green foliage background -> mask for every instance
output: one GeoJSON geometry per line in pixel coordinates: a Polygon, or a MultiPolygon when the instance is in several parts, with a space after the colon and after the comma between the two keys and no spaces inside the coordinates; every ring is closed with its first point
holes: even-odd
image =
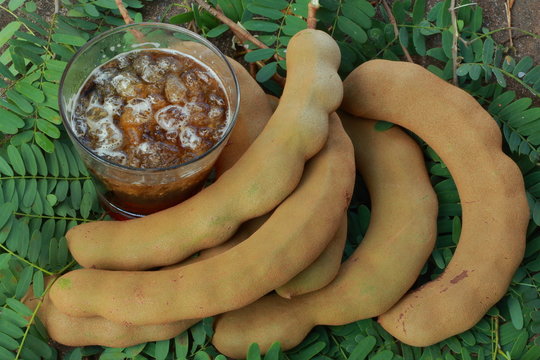
{"type": "MultiPolygon", "coordinates": [[[[61,273],[75,266],[66,245],[65,231],[79,223],[104,217],[88,173],[69,141],[61,124],[57,101],[58,84],[66,63],[78,48],[96,34],[123,23],[113,0],[62,0],[63,15],[55,14],[48,23],[36,14],[36,3],[28,0],[0,0],[0,11],[12,15],[13,21],[0,30],[0,94],[0,138],[0,359],[56,359],[60,352],[50,341],[40,320],[20,300],[31,286],[37,295],[45,294],[44,276],[61,273]]],[[[531,105],[540,95],[540,66],[535,66],[531,57],[514,59],[512,50],[493,41],[492,34],[506,29],[489,30],[482,26],[482,9],[468,0],[461,0],[457,11],[459,36],[458,69],[459,85],[486,107],[500,126],[505,138],[504,149],[519,165],[524,175],[531,212],[525,257],[505,297],[471,330],[430,347],[416,348],[397,342],[371,318],[338,327],[316,327],[298,348],[282,353],[277,343],[263,359],[374,359],[378,360],[403,359],[511,359],[536,360],[540,358],[540,229],[540,108],[531,105]],[[527,89],[531,97],[517,99],[515,92],[506,90],[509,79],[527,89]]],[[[321,8],[318,12],[319,28],[326,30],[336,39],[342,52],[340,73],[344,76],[362,62],[374,58],[397,60],[404,55],[402,45],[412,54],[433,59],[429,70],[446,80],[452,79],[452,29],[448,0],[440,1],[427,13],[425,0],[400,0],[393,3],[392,11],[399,28],[397,37],[382,5],[373,6],[366,0],[320,0],[321,8]],[[430,47],[430,39],[439,40],[440,47],[430,47]]],[[[228,17],[256,34],[270,49],[259,49],[248,42],[247,62],[263,62],[256,78],[270,91],[279,93],[280,87],[271,79],[275,73],[286,75],[286,46],[291,37],[306,26],[307,0],[210,0],[211,5],[220,7],[228,17]]],[[[62,353],[65,359],[80,359],[86,355],[104,359],[225,359],[211,345],[212,319],[208,318],[171,340],[143,344],[124,349],[95,347],[75,348],[62,353]]],[[[419,284],[441,273],[451,258],[458,241],[461,227],[461,209],[455,184],[441,159],[418,138],[423,147],[429,172],[440,202],[437,245],[422,272],[419,284]]],[[[349,235],[345,256],[349,255],[361,240],[368,226],[370,213],[367,197],[360,182],[349,211],[349,235]]],[[[176,24],[194,23],[206,37],[218,37],[230,29],[204,10],[184,2],[173,5],[186,8],[186,12],[166,20],[176,24]]],[[[140,0],[123,0],[133,19],[143,21],[139,11],[144,5],[140,0]]],[[[261,359],[257,346],[253,345],[246,355],[249,360],[261,359]]],[[[383,131],[389,124],[381,122],[376,126],[383,131]]],[[[520,31],[537,39],[538,35],[520,31]]]]}

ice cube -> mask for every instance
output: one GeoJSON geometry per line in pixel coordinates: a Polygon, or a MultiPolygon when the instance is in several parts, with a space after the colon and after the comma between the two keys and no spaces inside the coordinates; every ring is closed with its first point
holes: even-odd
{"type": "Polygon", "coordinates": [[[121,122],[124,124],[141,124],[145,123],[151,119],[153,115],[152,105],[147,99],[139,98],[136,98],[129,100],[125,108],[124,112],[121,116],[121,122]]]}
{"type": "Polygon", "coordinates": [[[166,77],[165,88],[165,95],[167,99],[170,103],[184,103],[186,100],[186,96],[187,90],[186,86],[182,80],[175,75],[170,75],[166,77]]]}
{"type": "Polygon", "coordinates": [[[150,93],[147,97],[147,99],[150,103],[154,111],[158,110],[164,107],[168,104],[165,98],[162,94],[158,93],[150,93]]]}
{"type": "Polygon", "coordinates": [[[199,80],[199,79],[197,75],[194,71],[190,70],[189,71],[185,71],[181,76],[181,78],[183,82],[188,89],[193,92],[199,92],[202,85],[199,80]]]}
{"type": "Polygon", "coordinates": [[[198,148],[201,143],[202,140],[200,136],[199,137],[195,128],[191,126],[186,126],[184,127],[183,127],[180,133],[180,140],[182,147],[187,148],[194,150],[198,148]]]}
{"type": "Polygon", "coordinates": [[[212,106],[208,114],[209,119],[216,125],[217,125],[217,121],[224,117],[225,112],[224,108],[217,106],[212,106]]]}
{"type": "Polygon", "coordinates": [[[150,55],[144,54],[138,54],[133,61],[133,67],[136,73],[140,76],[143,74],[145,68],[152,63],[153,63],[152,57],[150,55]]]}
{"type": "Polygon", "coordinates": [[[209,96],[209,102],[213,105],[224,106],[225,104],[225,100],[218,95],[214,93],[211,93],[209,96]]]}
{"type": "Polygon", "coordinates": [[[141,91],[141,80],[134,74],[128,71],[120,73],[112,78],[111,82],[113,86],[118,94],[125,98],[132,98],[137,96],[141,91]]]}
{"type": "Polygon", "coordinates": [[[165,76],[165,71],[160,68],[159,68],[157,64],[150,64],[146,67],[145,67],[141,75],[140,75],[143,80],[149,83],[156,83],[161,82],[164,80],[165,76]]]}
{"type": "Polygon", "coordinates": [[[106,68],[102,69],[99,69],[95,71],[95,75],[93,81],[96,85],[104,85],[111,82],[112,79],[118,74],[118,70],[114,68],[106,68]]]}
{"type": "Polygon", "coordinates": [[[175,73],[179,73],[182,69],[183,67],[179,60],[171,56],[164,56],[166,57],[161,57],[156,61],[159,68],[166,72],[175,73]]]}
{"type": "Polygon", "coordinates": [[[124,105],[124,101],[121,97],[115,96],[109,96],[105,98],[104,102],[103,107],[109,114],[116,115],[120,115],[122,109],[124,105]]]}
{"type": "Polygon", "coordinates": [[[189,114],[186,109],[187,108],[177,105],[169,105],[159,110],[155,115],[155,119],[161,128],[168,132],[175,131],[186,124],[189,114]]]}
{"type": "Polygon", "coordinates": [[[107,110],[103,107],[98,105],[92,105],[86,110],[85,115],[86,117],[88,122],[96,122],[100,120],[109,116],[109,114],[107,110]]]}

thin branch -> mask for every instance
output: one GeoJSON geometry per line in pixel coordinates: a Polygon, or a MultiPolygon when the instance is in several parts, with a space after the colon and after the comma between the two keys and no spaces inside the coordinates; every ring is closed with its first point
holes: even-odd
{"type": "Polygon", "coordinates": [[[58,14],[60,10],[60,0],[55,0],[54,3],[54,14],[58,14]]]}
{"type": "Polygon", "coordinates": [[[459,31],[457,21],[456,10],[455,6],[456,0],[451,0],[449,11],[450,11],[453,31],[452,46],[452,62],[453,84],[458,86],[458,78],[457,74],[458,60],[458,47],[459,31]]]}
{"type": "MultiPolygon", "coordinates": [[[[395,33],[396,38],[399,38],[399,32],[397,23],[395,18],[392,13],[391,9],[386,0],[382,0],[382,3],[388,15],[389,19],[389,20],[393,26],[394,30],[394,35],[395,33]]],[[[403,51],[406,58],[408,62],[414,63],[410,54],[405,46],[404,47],[400,40],[400,45],[403,51]]]]}
{"type": "Polygon", "coordinates": [[[122,1],[123,0],[115,0],[115,2],[126,24],[131,24],[134,22],[132,18],[129,15],[127,10],[122,1]]]}
{"type": "MultiPolygon", "coordinates": [[[[217,9],[211,6],[203,0],[194,0],[197,4],[228,26],[235,35],[242,43],[248,41],[252,42],[255,45],[260,48],[270,48],[265,44],[263,43],[246,30],[227,17],[224,13],[217,9]]],[[[282,86],[285,84],[285,79],[277,73],[272,78],[282,86]]],[[[278,56],[278,60],[284,60],[284,59],[278,56]]]]}
{"type": "Polygon", "coordinates": [[[513,48],[513,40],[512,31],[511,26],[512,28],[511,15],[511,8],[513,4],[513,0],[506,0],[505,5],[504,3],[508,26],[509,44],[510,48],[513,48]]]}
{"type": "Polygon", "coordinates": [[[203,0],[195,0],[196,3],[201,7],[217,18],[223,23],[227,25],[236,36],[239,39],[243,42],[247,41],[251,42],[260,48],[268,48],[268,46],[263,43],[247,31],[230,19],[223,13],[217,9],[214,8],[207,3],[203,0]]]}
{"type": "Polygon", "coordinates": [[[319,0],[311,0],[308,5],[308,9],[307,26],[310,29],[316,29],[317,22],[316,15],[317,11],[320,7],[319,0]]]}

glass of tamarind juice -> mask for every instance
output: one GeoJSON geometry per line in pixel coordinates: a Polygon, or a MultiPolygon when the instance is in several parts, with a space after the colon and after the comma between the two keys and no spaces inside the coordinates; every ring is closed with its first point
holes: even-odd
{"type": "Polygon", "coordinates": [[[66,130],[79,154],[92,175],[102,204],[115,219],[122,219],[140,217],[172,206],[186,199],[201,189],[226,142],[235,122],[239,104],[239,88],[235,73],[224,55],[208,41],[196,34],[177,26],[159,23],[139,23],[117,27],[101,34],[84,45],[75,55],[67,66],[60,83],[59,98],[60,110],[66,130]]]}

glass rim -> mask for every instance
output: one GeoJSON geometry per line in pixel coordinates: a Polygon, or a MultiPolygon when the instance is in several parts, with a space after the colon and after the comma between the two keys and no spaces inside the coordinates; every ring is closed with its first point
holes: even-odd
{"type": "Polygon", "coordinates": [[[209,155],[221,145],[229,136],[236,122],[239,111],[240,103],[240,91],[238,79],[233,67],[226,57],[216,46],[206,39],[198,34],[177,25],[154,22],[142,22],[130,24],[122,25],[108,30],[91,39],[78,50],[68,62],[60,80],[58,94],[58,101],[60,113],[64,127],[70,137],[76,141],[85,152],[95,160],[106,165],[115,168],[136,172],[147,173],[162,172],[181,168],[194,163],[204,158],[209,155]],[[74,63],[86,50],[97,42],[112,34],[134,27],[140,27],[151,26],[163,28],[167,28],[176,32],[183,33],[195,39],[203,44],[211,50],[223,60],[232,76],[237,100],[236,105],[231,113],[230,121],[222,137],[209,149],[203,153],[185,162],[168,167],[156,168],[141,168],[124,165],[110,161],[98,155],[81,141],[76,135],[72,127],[69,123],[72,119],[67,119],[67,110],[62,101],[62,93],[66,76],[74,63]]]}

